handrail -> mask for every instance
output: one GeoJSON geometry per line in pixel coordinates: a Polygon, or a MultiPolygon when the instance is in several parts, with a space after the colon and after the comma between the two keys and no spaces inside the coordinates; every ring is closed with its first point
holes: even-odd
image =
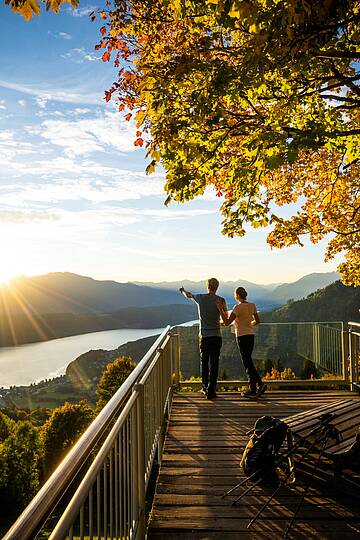
{"type": "Polygon", "coordinates": [[[360,333],[360,322],[356,322],[350,321],[349,323],[348,321],[349,331],[351,333],[355,333],[353,334],[359,335],[358,332],[360,333]],[[354,327],[359,331],[357,332],[352,329],[352,327],[354,327]]]}
{"type": "Polygon", "coordinates": [[[108,531],[111,538],[116,537],[142,540],[145,536],[145,490],[151,473],[155,447],[159,444],[164,427],[166,405],[169,405],[173,378],[172,337],[167,335],[138,383],[134,385],[132,392],[113,427],[58,522],[48,540],[63,540],[68,537],[91,538],[108,538],[108,531]],[[149,414],[148,423],[144,422],[145,411],[149,414]],[[89,517],[86,523],[85,515],[89,517]]]}
{"type": "Polygon", "coordinates": [[[277,322],[263,321],[265,322],[261,322],[261,326],[268,325],[288,325],[317,324],[322,324],[326,325],[333,324],[338,324],[343,325],[343,321],[300,321],[290,322],[292,321],[286,322],[277,322]]]}
{"type": "Polygon", "coordinates": [[[151,362],[154,354],[166,338],[171,326],[167,326],[123,384],[91,424],[37,494],[5,535],[2,540],[28,540],[33,539],[62,497],[74,479],[96,444],[106,431],[114,417],[121,408],[134,385],[140,378],[151,362]]]}
{"type": "Polygon", "coordinates": [[[79,510],[88,495],[88,486],[94,483],[97,477],[99,468],[107,456],[118,434],[120,428],[124,423],[135,402],[138,395],[138,389],[132,395],[126,404],[119,417],[94,460],[77,490],[68,506],[66,513],[63,514],[51,535],[51,539],[55,540],[63,538],[63,530],[68,530],[76,517],[79,510]]]}

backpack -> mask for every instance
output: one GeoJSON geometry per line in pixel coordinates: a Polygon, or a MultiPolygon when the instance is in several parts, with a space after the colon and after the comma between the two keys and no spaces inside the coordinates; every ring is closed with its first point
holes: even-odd
{"type": "Polygon", "coordinates": [[[255,422],[253,432],[244,450],[240,464],[243,469],[246,476],[252,476],[252,480],[263,485],[276,485],[279,480],[277,472],[277,461],[278,453],[285,439],[288,429],[287,424],[280,420],[271,416],[263,416],[255,422]]]}

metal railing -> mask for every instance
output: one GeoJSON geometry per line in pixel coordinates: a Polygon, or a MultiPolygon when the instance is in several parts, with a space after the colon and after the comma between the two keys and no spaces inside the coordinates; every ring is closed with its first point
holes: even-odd
{"type": "Polygon", "coordinates": [[[360,323],[354,322],[349,322],[349,341],[348,345],[349,361],[349,379],[350,385],[352,389],[360,389],[360,323]]]}
{"type": "Polygon", "coordinates": [[[343,347],[343,322],[315,322],[313,323],[294,323],[298,325],[299,345],[299,352],[302,357],[313,362],[317,366],[327,372],[336,375],[344,375],[343,356],[344,352],[343,347]]]}
{"type": "Polygon", "coordinates": [[[83,471],[87,470],[70,501],[49,537],[53,540],[58,539],[112,538],[143,539],[145,534],[145,493],[157,451],[161,454],[167,412],[171,403],[173,384],[179,371],[179,341],[177,335],[172,335],[168,326],[155,342],[127,379],[89,427],[46,483],[4,537],[3,540],[26,540],[36,538],[37,534],[66,492],[83,471]],[[100,447],[94,458],[95,446],[100,447]]]}
{"type": "MultiPolygon", "coordinates": [[[[272,380],[274,384],[297,385],[301,382],[305,386],[314,384],[327,385],[331,383],[336,384],[349,381],[349,373],[348,359],[346,353],[348,346],[348,332],[344,331],[343,322],[325,322],[262,323],[255,328],[255,345],[253,353],[253,359],[259,370],[264,373],[273,367],[279,374],[284,368],[289,368],[293,379],[272,380]]],[[[223,342],[219,374],[219,383],[245,385],[247,384],[245,371],[242,365],[235,337],[230,328],[224,328],[222,332],[223,342]],[[225,370],[226,376],[222,381],[221,376],[225,370]]],[[[198,381],[189,381],[189,378],[199,378],[201,373],[200,366],[200,357],[192,345],[198,331],[197,326],[180,328],[180,335],[182,344],[181,367],[182,376],[187,380],[182,385],[197,385],[198,381]],[[195,358],[196,353],[198,357],[191,364],[188,359],[190,355],[195,358]]]]}

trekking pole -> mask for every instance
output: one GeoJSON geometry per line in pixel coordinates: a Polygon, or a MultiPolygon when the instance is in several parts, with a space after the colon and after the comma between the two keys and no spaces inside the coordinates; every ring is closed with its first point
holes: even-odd
{"type": "Polygon", "coordinates": [[[233,506],[235,506],[238,501],[246,495],[263,480],[262,479],[261,477],[255,482],[236,499],[230,504],[233,506]]]}
{"type": "MultiPolygon", "coordinates": [[[[281,480],[279,484],[271,495],[268,499],[259,510],[255,516],[251,519],[247,526],[247,530],[251,527],[260,516],[266,508],[271,502],[278,492],[283,485],[285,485],[288,479],[291,476],[292,472],[291,470],[286,476],[284,480],[281,480]]],[[[299,463],[301,463],[317,443],[321,442],[322,432],[319,436],[314,442],[306,451],[303,456],[299,459],[299,463]]]]}
{"type": "Polygon", "coordinates": [[[230,494],[238,488],[245,484],[246,482],[250,480],[254,477],[258,475],[262,470],[261,468],[260,471],[258,470],[253,473],[248,477],[245,478],[235,486],[228,491],[224,493],[221,497],[221,498],[225,498],[226,496],[230,494]]]}
{"type": "Polygon", "coordinates": [[[313,471],[301,497],[297,507],[290,522],[285,531],[283,536],[284,540],[287,536],[296,518],[299,511],[308,492],[308,490],[313,479],[315,472],[317,466],[320,462],[326,446],[326,444],[329,438],[329,432],[327,432],[324,441],[322,448],[318,457],[313,467],[313,471]]]}
{"type": "MultiPolygon", "coordinates": [[[[303,436],[298,439],[297,440],[292,447],[292,448],[282,453],[279,453],[278,456],[279,462],[284,458],[285,458],[292,454],[297,447],[301,445],[302,442],[307,440],[310,436],[314,435],[317,431],[321,430],[326,426],[328,426],[329,422],[335,419],[336,415],[328,413],[323,415],[319,417],[320,424],[313,428],[310,432],[303,436]]],[[[291,428],[290,429],[291,432],[291,428]]]]}

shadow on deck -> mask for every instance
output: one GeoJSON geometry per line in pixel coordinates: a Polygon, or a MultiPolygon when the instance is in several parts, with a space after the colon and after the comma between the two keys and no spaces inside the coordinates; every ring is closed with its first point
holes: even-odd
{"type": "MultiPolygon", "coordinates": [[[[148,533],[148,540],[189,540],[281,539],[302,493],[301,477],[293,487],[283,487],[261,517],[249,530],[247,524],[272,491],[257,487],[236,506],[231,506],[232,496],[222,500],[221,495],[244,477],[239,461],[248,438],[246,433],[258,417],[266,414],[282,418],[343,399],[360,399],[358,395],[342,391],[271,391],[258,401],[249,401],[234,393],[219,394],[216,400],[208,402],[203,395],[196,393],[176,393],[174,397],[148,533]]],[[[304,503],[288,537],[296,539],[340,539],[360,538],[360,489],[343,490],[335,487],[328,482],[330,476],[319,474],[312,484],[304,503]]]]}

